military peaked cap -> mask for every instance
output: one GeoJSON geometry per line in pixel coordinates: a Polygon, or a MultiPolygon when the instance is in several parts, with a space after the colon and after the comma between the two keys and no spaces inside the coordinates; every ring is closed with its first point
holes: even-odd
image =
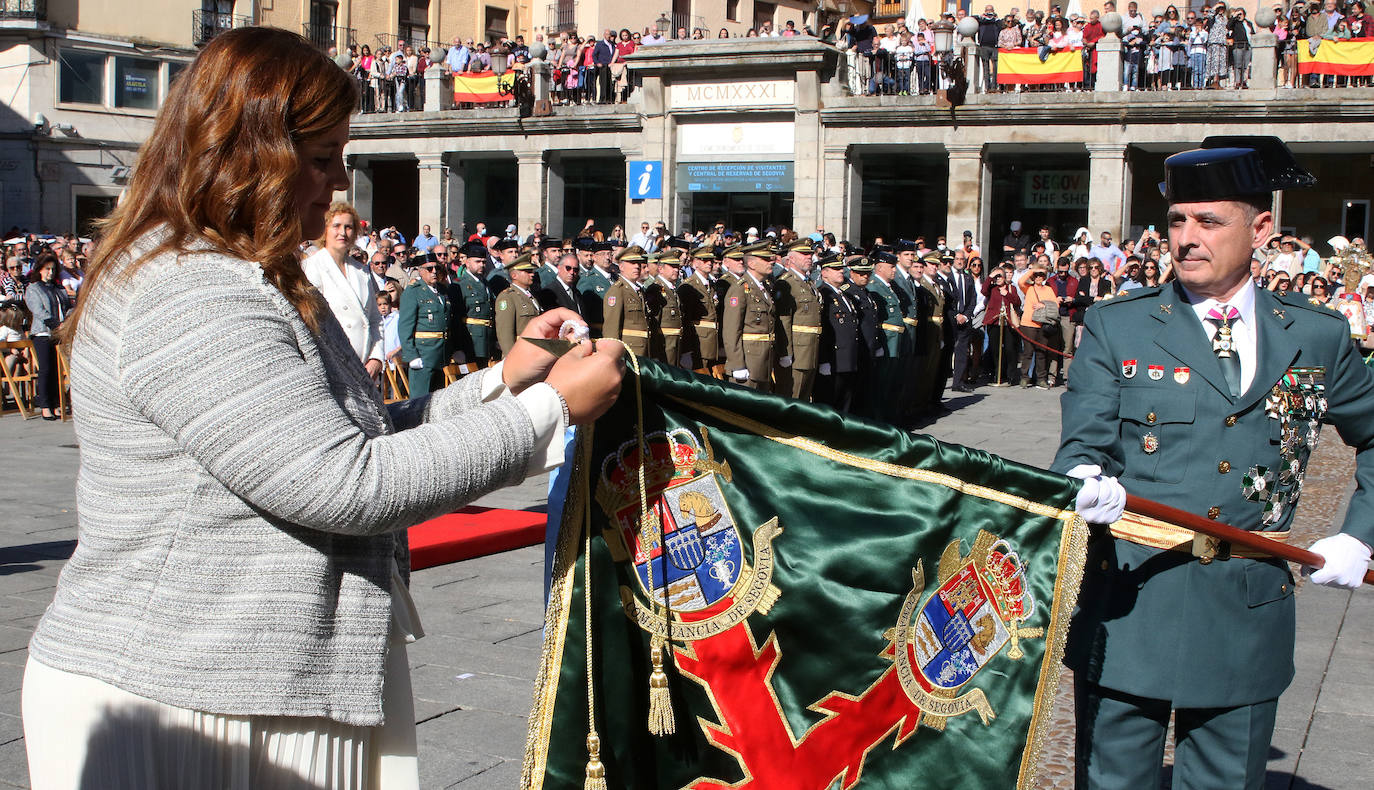
{"type": "Polygon", "coordinates": [[[1165,159],[1165,180],[1158,185],[1162,194],[1171,203],[1205,202],[1261,196],[1280,190],[1313,186],[1317,183],[1315,177],[1299,165],[1291,151],[1279,138],[1271,136],[1214,136],[1204,140],[1200,148],[1173,155],[1165,159]]]}

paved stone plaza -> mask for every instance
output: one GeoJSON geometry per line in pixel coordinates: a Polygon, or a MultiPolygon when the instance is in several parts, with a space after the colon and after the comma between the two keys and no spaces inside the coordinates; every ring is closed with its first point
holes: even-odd
{"type": "MultiPolygon", "coordinates": [[[[417,711],[422,787],[502,790],[517,787],[533,679],[538,665],[542,622],[541,589],[543,551],[534,547],[417,572],[412,586],[428,635],[410,648],[417,711]]],[[[1374,654],[1374,591],[1365,589],[1352,594],[1306,584],[1299,589],[1298,676],[1280,703],[1278,727],[1271,750],[1268,789],[1333,790],[1374,786],[1374,713],[1365,701],[1374,698],[1374,682],[1366,674],[1374,654]]],[[[72,425],[0,418],[0,447],[12,473],[0,493],[0,660],[0,786],[28,787],[20,718],[20,689],[28,636],[51,597],[58,574],[75,541],[74,484],[77,456],[72,425]]],[[[982,388],[977,394],[952,399],[953,412],[925,429],[935,436],[1039,466],[1050,462],[1059,427],[1058,391],[982,388]]],[[[1296,530],[1306,540],[1325,533],[1343,510],[1352,455],[1330,431],[1314,459],[1296,530]]],[[[1062,693],[1040,786],[1069,788],[1072,733],[1062,693]]],[[[544,509],[546,477],[480,501],[487,506],[544,509]]]]}

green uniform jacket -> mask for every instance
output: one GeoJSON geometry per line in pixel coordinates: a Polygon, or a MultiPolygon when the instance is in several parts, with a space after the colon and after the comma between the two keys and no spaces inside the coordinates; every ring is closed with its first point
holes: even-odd
{"type": "Polygon", "coordinates": [[[903,312],[902,322],[907,328],[903,338],[903,349],[902,356],[919,356],[927,353],[923,343],[922,327],[930,312],[927,293],[916,284],[911,277],[899,269],[894,275],[892,287],[900,302],[903,312]]]}
{"type": "Polygon", "coordinates": [[[820,331],[822,320],[820,295],[812,285],[788,269],[776,281],[776,307],[782,331],[778,354],[792,357],[792,368],[801,371],[816,369],[820,352],[820,331]]]}
{"type": "Polygon", "coordinates": [[[727,291],[722,309],[722,333],[721,338],[726,360],[725,364],[727,375],[742,369],[748,369],[750,381],[770,386],[774,361],[774,344],[776,337],[776,317],[773,299],[768,292],[768,286],[759,287],[750,275],[739,278],[727,291]]]}
{"type": "Polygon", "coordinates": [[[604,321],[604,337],[622,340],[627,349],[639,356],[646,357],[650,355],[651,320],[643,290],[630,284],[622,276],[607,290],[603,307],[604,321]]]}
{"type": "Polygon", "coordinates": [[[496,333],[503,356],[509,354],[519,336],[531,319],[541,314],[542,310],[534,297],[518,286],[512,285],[500,294],[497,299],[495,325],[496,333]]]}
{"type": "Polygon", "coordinates": [[[874,274],[865,288],[873,295],[878,311],[877,315],[879,327],[885,341],[884,349],[886,358],[894,361],[906,352],[905,336],[908,326],[904,323],[905,311],[898,292],[874,274]]]}
{"type": "MultiPolygon", "coordinates": [[[[1374,543],[1374,372],[1364,366],[1350,339],[1348,325],[1340,313],[1256,288],[1257,361],[1253,386],[1233,399],[1202,325],[1179,286],[1149,287],[1093,306],[1085,313],[1084,330],[1062,405],[1062,441],[1052,469],[1063,473],[1080,464],[1099,464],[1105,475],[1117,476],[1128,492],[1248,530],[1285,530],[1292,523],[1292,503],[1268,498],[1295,496],[1310,446],[1310,423],[1302,414],[1287,421],[1298,433],[1287,460],[1296,463],[1297,476],[1277,475],[1258,493],[1248,486],[1261,467],[1271,475],[1285,465],[1277,400],[1295,388],[1285,377],[1294,368],[1321,368],[1324,375],[1325,417],[1357,451],[1357,490],[1350,503],[1343,532],[1374,543]],[[1276,501],[1283,506],[1266,519],[1276,501]]],[[[1089,680],[1129,694],[1171,701],[1175,707],[1231,707],[1277,698],[1292,679],[1295,629],[1293,578],[1281,561],[1233,558],[1204,563],[1187,552],[1156,549],[1114,538],[1095,526],[1078,607],[1070,632],[1066,663],[1089,680]]],[[[1316,395],[1306,402],[1320,415],[1323,398],[1316,395]]]]}
{"type": "Polygon", "coordinates": [[[450,286],[449,295],[453,315],[450,335],[453,352],[461,351],[469,362],[496,356],[493,296],[485,283],[463,268],[450,286]]]}
{"type": "Polygon", "coordinates": [[[449,308],[447,299],[417,279],[401,293],[397,329],[403,359],[407,364],[417,357],[423,360],[425,369],[432,371],[441,368],[446,361],[446,343],[444,337],[432,338],[415,338],[416,332],[446,333],[449,325],[449,308]]]}
{"type": "Polygon", "coordinates": [[[580,312],[589,325],[590,333],[593,338],[603,337],[604,309],[604,297],[611,286],[611,280],[600,270],[593,266],[580,277],[576,285],[576,289],[581,306],[580,312]]]}

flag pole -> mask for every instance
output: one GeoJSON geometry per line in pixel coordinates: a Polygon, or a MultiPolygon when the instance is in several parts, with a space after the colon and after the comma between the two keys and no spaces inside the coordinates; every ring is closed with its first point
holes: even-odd
{"type": "MultiPolygon", "coordinates": [[[[1128,493],[1126,499],[1126,510],[1175,524],[1264,554],[1315,568],[1322,568],[1325,560],[1318,554],[1264,537],[1264,533],[1244,530],[1128,493]]],[[[1364,583],[1374,585],[1374,570],[1368,570],[1364,575],[1364,583]]]]}

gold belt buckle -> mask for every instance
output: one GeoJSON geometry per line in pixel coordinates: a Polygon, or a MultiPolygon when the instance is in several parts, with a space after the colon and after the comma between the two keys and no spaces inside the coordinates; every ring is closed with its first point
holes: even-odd
{"type": "Polygon", "coordinates": [[[1230,558],[1230,543],[1203,533],[1195,533],[1192,544],[1191,553],[1198,558],[1201,564],[1209,564],[1215,559],[1226,560],[1230,558]]]}

